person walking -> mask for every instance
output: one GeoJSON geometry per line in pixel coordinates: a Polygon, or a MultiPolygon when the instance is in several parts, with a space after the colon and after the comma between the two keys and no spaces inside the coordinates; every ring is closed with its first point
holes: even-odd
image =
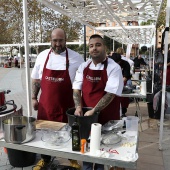
{"type": "MultiPolygon", "coordinates": [[[[66,35],[65,31],[59,28],[57,28],[52,31],[51,36],[51,48],[43,51],[38,55],[31,75],[32,79],[32,101],[34,110],[38,110],[37,119],[42,120],[47,120],[52,121],[63,122],[67,123],[66,109],[74,107],[72,84],[75,77],[76,72],[80,64],[84,61],[81,55],[74,51],[66,47],[66,35]],[[38,95],[41,88],[41,94],[38,100],[38,95]]],[[[42,158],[37,164],[34,168],[34,170],[39,170],[44,168],[51,160],[51,156],[46,155],[42,155],[41,154],[42,158]]]]}
{"type": "Polygon", "coordinates": [[[9,57],[8,62],[9,67],[11,68],[12,66],[12,57],[9,57]]]}
{"type": "Polygon", "coordinates": [[[16,54],[14,57],[15,67],[18,67],[18,56],[16,54]]]}
{"type": "MultiPolygon", "coordinates": [[[[92,107],[93,109],[86,112],[83,116],[88,116],[92,115],[96,112],[100,112],[98,119],[98,122],[102,124],[102,125],[106,123],[110,120],[120,120],[120,101],[119,99],[122,93],[123,85],[123,79],[122,72],[120,66],[111,59],[106,57],[106,50],[105,43],[102,37],[97,34],[95,34],[90,37],[89,42],[89,52],[91,59],[81,64],[76,74],[75,80],[73,84],[73,97],[76,109],[74,114],[79,116],[83,114],[82,111],[82,107],[92,107]]],[[[83,170],[93,170],[93,163],[83,162],[83,170]]],[[[104,165],[100,164],[95,164],[95,169],[100,170],[104,170],[104,165]]]]}

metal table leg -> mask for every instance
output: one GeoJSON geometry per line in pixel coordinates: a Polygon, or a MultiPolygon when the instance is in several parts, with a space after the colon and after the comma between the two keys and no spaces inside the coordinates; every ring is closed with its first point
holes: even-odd
{"type": "Polygon", "coordinates": [[[143,131],[142,126],[142,116],[140,110],[139,101],[138,103],[138,98],[134,98],[136,107],[136,111],[135,116],[138,116],[140,125],[141,131],[143,131]]]}

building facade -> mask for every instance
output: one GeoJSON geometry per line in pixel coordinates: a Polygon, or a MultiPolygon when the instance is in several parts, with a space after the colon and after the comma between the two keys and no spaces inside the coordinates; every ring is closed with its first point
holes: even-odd
{"type": "MultiPolygon", "coordinates": [[[[88,43],[90,36],[94,34],[100,34],[101,36],[101,33],[95,30],[93,30],[93,29],[86,26],[86,42],[88,43]]],[[[105,23],[98,23],[96,24],[98,28],[99,27],[116,27],[117,25],[117,27],[120,25],[114,22],[107,22],[105,23]]],[[[134,44],[132,45],[131,56],[135,57],[136,56],[139,49],[139,45],[138,44],[134,44]]],[[[138,22],[133,21],[130,21],[126,22],[121,23],[125,26],[137,26],[139,25],[138,22]]],[[[114,50],[116,50],[115,48],[114,50]]]]}

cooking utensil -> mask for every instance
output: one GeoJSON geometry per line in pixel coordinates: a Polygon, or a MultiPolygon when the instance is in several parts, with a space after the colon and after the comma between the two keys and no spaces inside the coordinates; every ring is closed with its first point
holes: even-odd
{"type": "Polygon", "coordinates": [[[56,131],[49,129],[46,129],[42,130],[42,136],[41,140],[46,143],[53,145],[60,146],[64,144],[70,140],[71,136],[70,137],[70,133],[69,131],[61,130],[56,131]]]}
{"type": "Polygon", "coordinates": [[[112,131],[117,131],[117,130],[122,128],[124,124],[124,121],[122,120],[111,120],[109,121],[105,124],[102,126],[102,132],[103,132],[107,131],[106,132],[110,131],[114,130],[112,131]]]}
{"type": "Polygon", "coordinates": [[[102,138],[101,143],[107,145],[113,145],[118,143],[121,142],[122,139],[121,136],[118,135],[118,134],[111,132],[108,133],[103,135],[102,138]]]}
{"type": "Polygon", "coordinates": [[[6,91],[1,89],[0,89],[0,111],[5,109],[6,107],[5,93],[6,94],[7,94],[12,91],[8,90],[6,91]]]}
{"type": "Polygon", "coordinates": [[[8,119],[3,120],[3,124],[4,136],[5,141],[9,143],[16,143],[18,144],[27,142],[34,139],[36,134],[36,119],[32,117],[20,116],[15,116],[8,119]]]}

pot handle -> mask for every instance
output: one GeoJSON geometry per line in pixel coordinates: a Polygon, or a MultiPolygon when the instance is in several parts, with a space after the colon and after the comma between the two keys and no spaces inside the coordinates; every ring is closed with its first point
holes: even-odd
{"type": "Polygon", "coordinates": [[[18,130],[20,130],[24,128],[25,127],[27,126],[25,125],[17,125],[14,127],[18,130]]]}

